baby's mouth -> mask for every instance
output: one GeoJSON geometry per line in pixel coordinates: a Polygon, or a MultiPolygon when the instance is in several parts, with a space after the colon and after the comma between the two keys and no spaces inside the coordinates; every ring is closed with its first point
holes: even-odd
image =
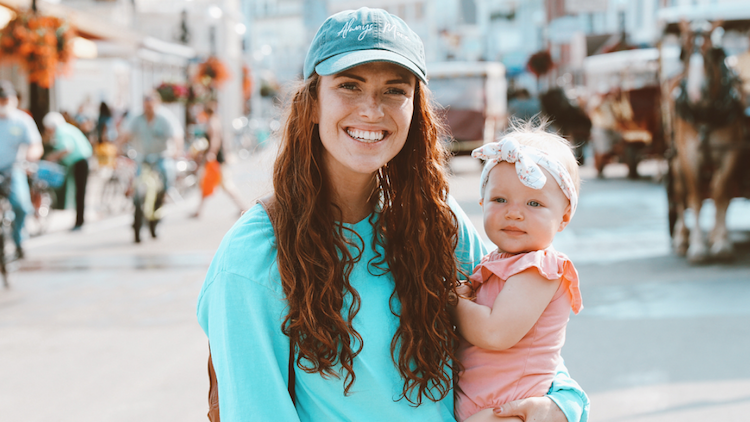
{"type": "Polygon", "coordinates": [[[382,140],[386,135],[386,131],[366,131],[354,129],[347,129],[346,131],[349,136],[361,142],[368,143],[374,143],[382,140]]]}

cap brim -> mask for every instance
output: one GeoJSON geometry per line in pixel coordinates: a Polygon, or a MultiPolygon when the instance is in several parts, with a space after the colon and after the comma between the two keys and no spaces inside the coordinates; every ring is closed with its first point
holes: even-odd
{"type": "Polygon", "coordinates": [[[325,76],[334,74],[362,64],[385,61],[399,65],[414,73],[423,83],[427,84],[427,80],[424,72],[412,62],[399,54],[390,51],[372,49],[374,50],[361,50],[348,52],[333,56],[321,62],[315,67],[315,71],[318,75],[325,76]]]}

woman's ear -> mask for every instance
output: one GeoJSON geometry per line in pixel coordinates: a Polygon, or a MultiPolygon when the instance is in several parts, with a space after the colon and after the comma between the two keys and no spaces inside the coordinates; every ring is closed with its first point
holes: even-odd
{"type": "Polygon", "coordinates": [[[564,230],[571,220],[572,215],[571,212],[571,206],[567,205],[565,212],[563,215],[562,220],[558,229],[558,232],[562,232],[564,230]]]}

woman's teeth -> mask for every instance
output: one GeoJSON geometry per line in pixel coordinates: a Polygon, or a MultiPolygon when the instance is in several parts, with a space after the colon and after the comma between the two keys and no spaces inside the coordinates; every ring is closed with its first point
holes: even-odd
{"type": "Polygon", "coordinates": [[[382,140],[384,137],[384,131],[373,131],[351,130],[347,130],[347,132],[351,137],[364,142],[376,142],[382,140]]]}

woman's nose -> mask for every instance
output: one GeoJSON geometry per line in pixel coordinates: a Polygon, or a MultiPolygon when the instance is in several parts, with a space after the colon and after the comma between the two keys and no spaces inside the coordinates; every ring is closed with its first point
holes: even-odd
{"type": "Polygon", "coordinates": [[[384,115],[382,100],[378,94],[372,94],[366,96],[363,101],[363,103],[360,108],[360,112],[362,116],[367,118],[371,120],[377,120],[383,117],[384,115]]]}

